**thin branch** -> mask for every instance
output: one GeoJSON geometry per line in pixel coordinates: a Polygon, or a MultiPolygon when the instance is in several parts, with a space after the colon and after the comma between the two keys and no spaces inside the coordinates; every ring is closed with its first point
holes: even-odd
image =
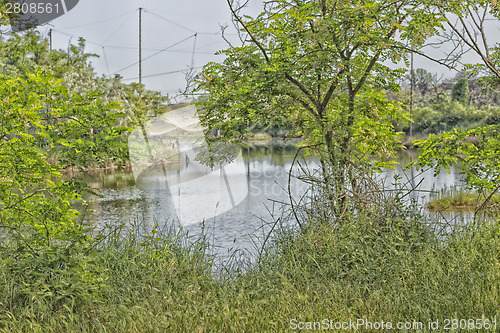
{"type": "Polygon", "coordinates": [[[229,45],[232,50],[234,47],[231,43],[226,37],[225,34],[225,30],[226,30],[228,26],[226,24],[225,26],[221,25],[220,24],[221,31],[221,35],[224,40],[229,45]]]}
{"type": "Polygon", "coordinates": [[[339,81],[339,76],[343,75],[345,72],[345,67],[340,70],[336,77],[331,84],[326,94],[325,95],[321,104],[321,109],[324,110],[329,102],[333,94],[333,93],[338,85],[339,81]]]}
{"type": "Polygon", "coordinates": [[[433,58],[422,52],[409,47],[403,46],[394,46],[395,49],[399,49],[414,53],[421,56],[426,58],[437,63],[446,67],[449,69],[454,70],[458,72],[458,70],[452,65],[447,63],[442,60],[433,58]]]}
{"type": "Polygon", "coordinates": [[[289,73],[285,73],[285,77],[302,91],[314,105],[318,108],[320,107],[319,101],[317,101],[311,93],[307,90],[305,86],[300,83],[299,81],[292,77],[289,73]]]}
{"type": "Polygon", "coordinates": [[[241,18],[233,8],[231,0],[227,0],[227,2],[232,13],[235,19],[241,24],[244,29],[248,34],[252,40],[257,46],[261,51],[266,60],[267,63],[270,63],[270,59],[266,51],[262,45],[261,44],[250,31],[246,25],[244,23],[241,18]]]}
{"type": "Polygon", "coordinates": [[[486,55],[489,59],[490,57],[489,48],[487,43],[486,36],[484,30],[484,23],[488,5],[486,3],[486,7],[484,11],[483,16],[481,19],[481,23],[480,30],[481,34],[485,49],[486,55]]]}
{"type": "Polygon", "coordinates": [[[314,108],[312,107],[305,101],[299,97],[288,92],[285,93],[285,94],[293,99],[297,101],[307,110],[318,120],[322,119],[321,118],[314,108]]]}
{"type": "MultiPolygon", "coordinates": [[[[383,48],[380,48],[378,52],[374,55],[360,80],[359,80],[357,85],[354,89],[352,93],[357,94],[358,92],[364,84],[370,73],[373,68],[377,62],[379,58],[382,53],[383,48]]],[[[392,37],[396,33],[397,29],[396,25],[394,25],[390,31],[389,31],[385,37],[386,40],[392,37]]],[[[405,19],[407,18],[408,14],[405,14],[400,17],[398,21],[398,24],[402,24],[405,19]]],[[[399,8],[396,9],[399,10],[399,8]]]]}

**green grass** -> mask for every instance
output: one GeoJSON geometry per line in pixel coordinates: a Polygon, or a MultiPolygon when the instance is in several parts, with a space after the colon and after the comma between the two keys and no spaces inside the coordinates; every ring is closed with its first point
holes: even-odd
{"type": "MultiPolygon", "coordinates": [[[[230,273],[214,272],[213,259],[207,255],[208,245],[201,239],[189,245],[182,238],[171,233],[150,233],[143,238],[131,233],[111,236],[76,266],[84,265],[87,269],[74,271],[77,275],[86,270],[92,283],[87,283],[82,275],[79,283],[67,284],[67,289],[54,287],[69,279],[72,274],[46,270],[50,277],[44,284],[31,288],[29,293],[22,293],[23,281],[31,281],[34,270],[12,270],[14,263],[7,263],[5,255],[0,266],[0,332],[265,332],[288,331],[293,323],[325,320],[346,321],[362,318],[373,322],[388,321],[395,322],[441,320],[448,318],[496,319],[500,328],[500,227],[495,223],[442,238],[410,221],[396,217],[391,219],[357,216],[335,228],[325,225],[310,226],[303,235],[288,230],[280,233],[255,265],[230,273]]],[[[360,327],[357,331],[364,332],[366,328],[360,327]]]]}
{"type": "MultiPolygon", "coordinates": [[[[457,192],[434,199],[429,202],[427,206],[430,210],[444,211],[445,210],[474,210],[482,206],[485,201],[485,197],[480,195],[476,193],[472,193],[461,191],[457,191],[457,192]]],[[[500,195],[498,194],[493,195],[485,206],[491,208],[498,206],[500,203],[500,195]]]]}

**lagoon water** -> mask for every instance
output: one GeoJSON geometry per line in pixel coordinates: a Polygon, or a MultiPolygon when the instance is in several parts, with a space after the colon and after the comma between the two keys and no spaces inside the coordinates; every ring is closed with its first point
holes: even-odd
{"type": "MultiPolygon", "coordinates": [[[[278,226],[294,226],[294,222],[289,213],[289,197],[287,193],[290,169],[297,150],[295,144],[278,141],[270,145],[257,147],[245,150],[233,164],[210,172],[193,170],[197,166],[192,163],[181,163],[177,165],[153,169],[136,179],[131,172],[106,174],[98,173],[85,175],[86,182],[99,190],[102,197],[95,197],[89,207],[93,212],[86,212],[85,219],[93,225],[101,226],[122,223],[145,226],[157,225],[161,228],[177,228],[181,226],[184,231],[195,237],[203,232],[223,257],[237,249],[242,253],[254,253],[259,248],[275,221],[279,219],[278,226]],[[193,176],[186,180],[180,180],[190,172],[193,176]]],[[[444,189],[462,185],[461,176],[457,167],[451,169],[450,173],[443,172],[434,178],[432,169],[424,172],[418,170],[414,167],[406,171],[402,170],[405,165],[416,158],[416,151],[401,152],[396,170],[387,170],[378,176],[379,180],[385,182],[388,188],[394,188],[394,174],[401,176],[400,183],[411,189],[419,184],[418,189],[407,195],[423,206],[428,201],[432,191],[436,192],[444,189]]],[[[293,198],[306,198],[311,194],[307,190],[308,186],[294,177],[290,177],[290,187],[293,198]]],[[[462,219],[464,215],[447,213],[446,220],[462,219]]],[[[315,160],[306,159],[309,165],[314,168],[315,160]]],[[[292,174],[297,174],[298,168],[295,162],[292,174]]],[[[303,159],[301,166],[306,163],[303,159]]]]}

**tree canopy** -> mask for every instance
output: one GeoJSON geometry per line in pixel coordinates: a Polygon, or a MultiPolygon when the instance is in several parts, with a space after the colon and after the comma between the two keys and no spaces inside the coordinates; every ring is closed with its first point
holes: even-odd
{"type": "Polygon", "coordinates": [[[392,125],[392,121],[409,119],[397,102],[388,99],[383,91],[400,89],[397,83],[406,70],[387,66],[387,62],[407,61],[405,51],[412,45],[419,45],[441,25],[440,16],[430,12],[425,1],[408,0],[387,2],[370,0],[358,1],[291,1],[277,0],[265,4],[264,10],[255,18],[244,16],[234,3],[228,2],[236,23],[242,34],[242,45],[232,46],[221,52],[226,57],[222,64],[214,63],[206,65],[199,81],[199,89],[208,92],[208,98],[200,102],[200,118],[209,129],[219,128],[223,138],[240,141],[245,139],[249,123],[278,122],[291,119],[293,126],[289,136],[303,135],[306,140],[304,145],[315,148],[323,165],[323,175],[330,201],[336,202],[334,209],[338,215],[345,208],[348,185],[353,191],[360,176],[356,174],[361,168],[352,166],[371,165],[369,155],[379,155],[382,162],[377,165],[386,165],[385,158],[390,155],[397,141],[398,135],[392,125]]]}

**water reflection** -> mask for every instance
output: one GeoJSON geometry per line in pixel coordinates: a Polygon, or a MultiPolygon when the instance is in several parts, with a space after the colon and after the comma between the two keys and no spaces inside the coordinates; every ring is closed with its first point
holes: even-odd
{"type": "MultiPolygon", "coordinates": [[[[297,149],[294,144],[280,141],[275,144],[243,150],[240,158],[232,167],[225,170],[216,170],[211,176],[197,177],[198,183],[181,182],[175,178],[179,177],[178,168],[153,170],[135,183],[132,173],[92,174],[87,175],[87,182],[100,190],[101,198],[96,197],[90,207],[95,212],[87,213],[87,220],[96,225],[143,222],[149,225],[156,224],[162,226],[168,224],[180,225],[182,220],[189,221],[181,225],[191,234],[199,234],[203,226],[214,244],[221,247],[223,252],[234,247],[252,249],[256,240],[259,245],[259,237],[266,234],[271,227],[269,223],[284,214],[284,206],[278,203],[289,201],[287,193],[290,169],[297,149]],[[220,187],[220,192],[233,197],[234,206],[221,212],[213,200],[206,200],[216,186],[220,187]],[[204,212],[204,220],[198,215],[200,211],[204,212]],[[211,206],[206,204],[211,201],[211,206]]],[[[388,170],[378,175],[378,179],[386,184],[388,188],[402,187],[407,189],[415,188],[409,196],[423,206],[435,192],[450,186],[460,186],[463,181],[458,168],[452,168],[449,174],[444,172],[434,178],[432,170],[423,171],[413,167],[406,171],[403,170],[404,166],[416,158],[416,152],[409,151],[401,154],[399,164],[394,170],[388,170]],[[394,175],[402,176],[398,186],[394,184],[394,175]]],[[[290,185],[294,198],[307,194],[308,187],[297,179],[292,177],[290,185]]],[[[448,220],[467,217],[467,213],[454,213],[448,212],[443,216],[448,220]]],[[[309,159],[310,163],[315,163],[313,159],[309,159]]]]}

